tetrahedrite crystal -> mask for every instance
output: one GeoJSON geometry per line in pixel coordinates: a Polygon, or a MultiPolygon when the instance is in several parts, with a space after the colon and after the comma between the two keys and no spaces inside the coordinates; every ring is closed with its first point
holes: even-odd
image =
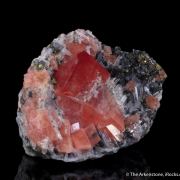
{"type": "Polygon", "coordinates": [[[128,146],[140,140],[149,131],[158,109],[160,105],[160,101],[162,94],[162,85],[166,77],[164,70],[144,51],[134,50],[131,52],[124,52],[118,47],[112,48],[103,44],[89,31],[79,29],[66,35],[62,34],[49,45],[43,49],[40,56],[32,61],[32,63],[24,77],[23,87],[19,94],[19,99],[17,117],[20,135],[23,141],[23,146],[27,154],[33,156],[41,156],[44,158],[51,158],[68,162],[81,161],[91,158],[98,158],[109,153],[116,153],[120,148],[128,146]]]}

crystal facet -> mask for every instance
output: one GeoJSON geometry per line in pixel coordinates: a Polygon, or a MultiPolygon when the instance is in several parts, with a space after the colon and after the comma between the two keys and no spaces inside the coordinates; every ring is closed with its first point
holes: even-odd
{"type": "Polygon", "coordinates": [[[23,87],[19,94],[19,99],[17,117],[20,135],[23,140],[23,145],[26,153],[32,156],[38,156],[71,162],[82,161],[91,158],[97,158],[109,153],[115,152],[122,147],[128,146],[140,140],[149,130],[158,108],[160,107],[160,100],[162,96],[162,85],[166,77],[164,70],[145,52],[137,50],[128,53],[123,51],[118,47],[112,48],[110,46],[102,45],[90,31],[78,29],[66,35],[62,34],[49,45],[43,49],[40,56],[32,61],[32,63],[24,77],[23,87]]]}

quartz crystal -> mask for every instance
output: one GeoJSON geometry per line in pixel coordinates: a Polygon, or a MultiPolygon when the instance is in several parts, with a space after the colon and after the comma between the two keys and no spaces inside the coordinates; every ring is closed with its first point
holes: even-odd
{"type": "Polygon", "coordinates": [[[121,148],[128,146],[140,140],[149,131],[156,114],[157,110],[160,106],[160,102],[162,95],[162,85],[166,77],[164,70],[145,51],[134,50],[131,52],[124,52],[118,47],[113,48],[103,44],[88,30],[79,29],[66,35],[62,34],[52,41],[52,43],[43,49],[40,56],[34,59],[24,77],[23,87],[19,94],[17,121],[19,128],[20,135],[23,141],[23,147],[28,155],[61,160],[68,162],[72,162],[83,161],[90,158],[98,158],[110,153],[115,153],[121,148]]]}

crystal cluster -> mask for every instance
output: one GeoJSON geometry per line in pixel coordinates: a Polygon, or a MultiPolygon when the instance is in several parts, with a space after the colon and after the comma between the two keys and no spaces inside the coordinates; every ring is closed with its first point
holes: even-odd
{"type": "Polygon", "coordinates": [[[162,95],[162,85],[166,77],[164,70],[144,51],[134,50],[131,52],[124,52],[118,47],[112,48],[103,44],[89,31],[79,29],[66,35],[62,34],[49,45],[43,49],[40,56],[32,61],[32,63],[24,77],[23,87],[19,94],[19,99],[17,117],[17,122],[25,151],[28,155],[61,160],[68,162],[81,161],[91,158],[98,158],[106,154],[116,152],[121,148],[132,144],[140,140],[149,130],[160,104],[160,100],[162,95]]]}

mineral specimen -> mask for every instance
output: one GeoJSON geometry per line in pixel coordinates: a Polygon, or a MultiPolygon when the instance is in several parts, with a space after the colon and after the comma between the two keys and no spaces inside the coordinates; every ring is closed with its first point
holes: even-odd
{"type": "Polygon", "coordinates": [[[156,114],[162,94],[162,85],[166,77],[164,70],[144,51],[134,50],[128,53],[123,51],[118,47],[112,48],[103,44],[89,31],[79,29],[66,35],[62,34],[49,45],[43,49],[40,56],[32,61],[32,63],[24,77],[23,87],[19,94],[19,99],[17,117],[20,135],[23,141],[23,145],[26,153],[32,156],[39,156],[70,162],[83,161],[90,158],[99,158],[106,154],[117,152],[120,148],[128,146],[140,140],[149,131],[156,114]]]}

